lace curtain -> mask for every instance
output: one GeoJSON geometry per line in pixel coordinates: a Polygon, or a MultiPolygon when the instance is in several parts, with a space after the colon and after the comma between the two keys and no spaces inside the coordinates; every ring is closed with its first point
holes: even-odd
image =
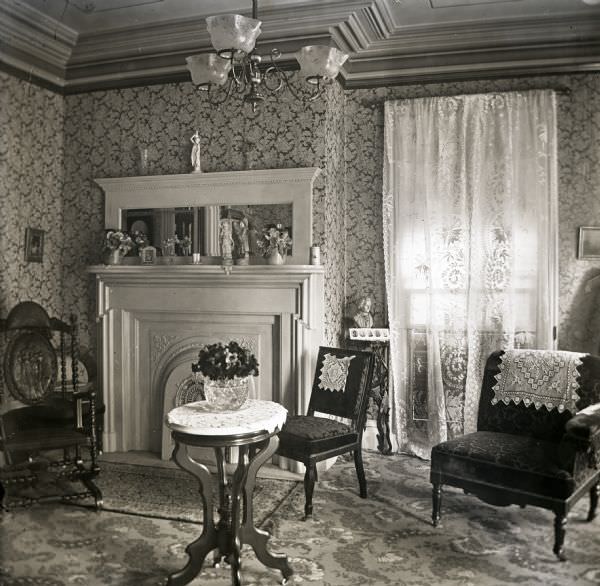
{"type": "Polygon", "coordinates": [[[516,347],[552,348],[557,306],[557,214],[556,105],[554,91],[532,91],[388,101],[385,107],[385,138],[383,219],[386,284],[391,335],[392,399],[393,428],[398,449],[429,459],[431,446],[448,438],[475,430],[483,366],[491,350],[516,347]]]}

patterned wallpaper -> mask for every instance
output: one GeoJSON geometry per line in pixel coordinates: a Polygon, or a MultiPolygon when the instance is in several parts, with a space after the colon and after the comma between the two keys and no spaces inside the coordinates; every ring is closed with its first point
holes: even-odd
{"type": "Polygon", "coordinates": [[[326,297],[326,342],[339,343],[344,315],[352,315],[356,298],[367,291],[373,295],[376,325],[385,323],[381,211],[383,136],[383,102],[388,99],[547,87],[570,89],[559,97],[560,281],[559,346],[571,350],[596,351],[600,342],[600,276],[600,262],[576,260],[576,238],[578,225],[600,225],[600,200],[596,195],[600,184],[600,73],[423,85],[344,91],[337,84],[329,87],[325,100],[302,105],[284,95],[279,104],[267,102],[258,114],[242,112],[240,106],[215,108],[206,105],[190,83],[171,84],[88,93],[64,98],[0,73],[1,120],[0,151],[1,242],[3,247],[0,310],[2,315],[20,299],[36,299],[58,314],[74,310],[83,316],[83,343],[93,344],[93,280],[85,273],[87,265],[100,262],[99,247],[103,225],[103,195],[91,178],[138,175],[139,148],[149,148],[150,175],[189,172],[190,136],[197,127],[203,139],[203,171],[211,171],[308,166],[320,166],[324,171],[315,183],[313,240],[322,246],[322,256],[327,274],[326,297]],[[23,239],[26,225],[47,230],[44,263],[23,263],[23,239]]]}
{"type": "Polygon", "coordinates": [[[85,275],[86,266],[100,261],[99,246],[103,225],[103,194],[92,178],[138,175],[139,148],[148,148],[149,174],[169,174],[190,172],[190,137],[197,127],[202,138],[202,168],[204,172],[232,170],[318,166],[324,170],[315,182],[313,231],[315,242],[324,245],[323,262],[331,278],[327,279],[325,336],[328,343],[336,343],[340,333],[344,291],[344,254],[343,173],[342,90],[336,85],[330,86],[324,100],[304,104],[296,102],[289,94],[283,94],[279,102],[267,101],[256,115],[247,109],[242,111],[241,102],[234,102],[233,106],[216,108],[207,105],[191,83],[184,83],[95,92],[66,97],[65,150],[65,222],[68,238],[80,244],[68,261],[67,286],[73,291],[83,313],[87,311],[89,324],[93,324],[91,279],[85,275]]]}
{"type": "Polygon", "coordinates": [[[385,306],[381,206],[383,154],[383,105],[385,100],[392,99],[539,88],[559,88],[567,90],[558,97],[559,217],[560,300],[559,343],[560,348],[576,351],[597,352],[600,342],[600,261],[576,260],[577,228],[581,225],[600,225],[600,90],[600,73],[567,75],[392,87],[347,91],[345,105],[346,220],[348,228],[346,235],[346,302],[351,316],[357,298],[364,292],[370,292],[374,299],[375,324],[380,325],[385,322],[385,306]]]}
{"type": "Polygon", "coordinates": [[[0,317],[5,317],[10,309],[20,301],[30,300],[40,303],[52,316],[67,319],[71,311],[70,298],[63,285],[63,256],[68,258],[79,245],[79,239],[72,241],[70,251],[63,237],[63,203],[62,199],[64,155],[63,143],[64,99],[60,96],[29,83],[0,72],[0,251],[0,317]],[[24,262],[25,231],[27,227],[45,230],[43,262],[24,262]]]}

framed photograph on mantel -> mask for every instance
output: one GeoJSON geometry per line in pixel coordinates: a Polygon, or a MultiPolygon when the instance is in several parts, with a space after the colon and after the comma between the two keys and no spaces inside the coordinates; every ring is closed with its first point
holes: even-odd
{"type": "Polygon", "coordinates": [[[600,259],[600,226],[591,227],[589,226],[579,226],[578,247],[578,259],[600,259]]]}
{"type": "Polygon", "coordinates": [[[28,227],[25,233],[25,262],[42,262],[43,260],[44,241],[45,231],[40,229],[36,229],[28,227]]]}

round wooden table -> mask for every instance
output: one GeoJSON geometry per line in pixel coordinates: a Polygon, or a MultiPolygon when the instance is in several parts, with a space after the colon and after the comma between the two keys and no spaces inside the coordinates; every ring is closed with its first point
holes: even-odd
{"type": "Polygon", "coordinates": [[[238,411],[210,411],[211,407],[205,402],[190,403],[173,409],[166,415],[166,423],[175,442],[173,458],[178,465],[199,480],[203,506],[203,530],[200,536],[185,548],[189,558],[185,567],[169,576],[167,584],[174,586],[186,585],[195,578],[201,570],[206,556],[215,549],[215,565],[225,558],[230,563],[233,586],[241,586],[241,569],[240,554],[242,545],[247,544],[251,546],[260,562],[267,566],[281,571],[284,585],[293,572],[284,554],[272,554],[266,550],[269,533],[254,526],[252,500],[257,471],[276,451],[279,441],[277,435],[286,419],[287,410],[279,404],[271,401],[250,400],[238,411]],[[216,460],[216,477],[212,475],[208,467],[192,458],[187,451],[189,446],[208,447],[214,449],[216,460]],[[238,463],[229,483],[225,463],[225,451],[233,447],[238,447],[238,463]],[[214,479],[218,479],[218,506],[219,520],[215,524],[214,513],[214,479]]]}

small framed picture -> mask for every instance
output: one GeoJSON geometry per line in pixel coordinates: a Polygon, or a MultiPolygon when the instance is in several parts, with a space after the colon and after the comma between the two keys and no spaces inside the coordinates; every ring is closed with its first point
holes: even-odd
{"type": "Polygon", "coordinates": [[[578,259],[600,259],[600,227],[581,226],[579,228],[578,245],[578,259]]]}
{"type": "Polygon", "coordinates": [[[154,264],[156,260],[156,248],[152,246],[146,246],[140,250],[141,264],[146,265],[150,264],[154,264]]]}
{"type": "Polygon", "coordinates": [[[45,231],[44,230],[27,227],[25,234],[25,262],[42,262],[43,260],[44,241],[45,231]]]}

